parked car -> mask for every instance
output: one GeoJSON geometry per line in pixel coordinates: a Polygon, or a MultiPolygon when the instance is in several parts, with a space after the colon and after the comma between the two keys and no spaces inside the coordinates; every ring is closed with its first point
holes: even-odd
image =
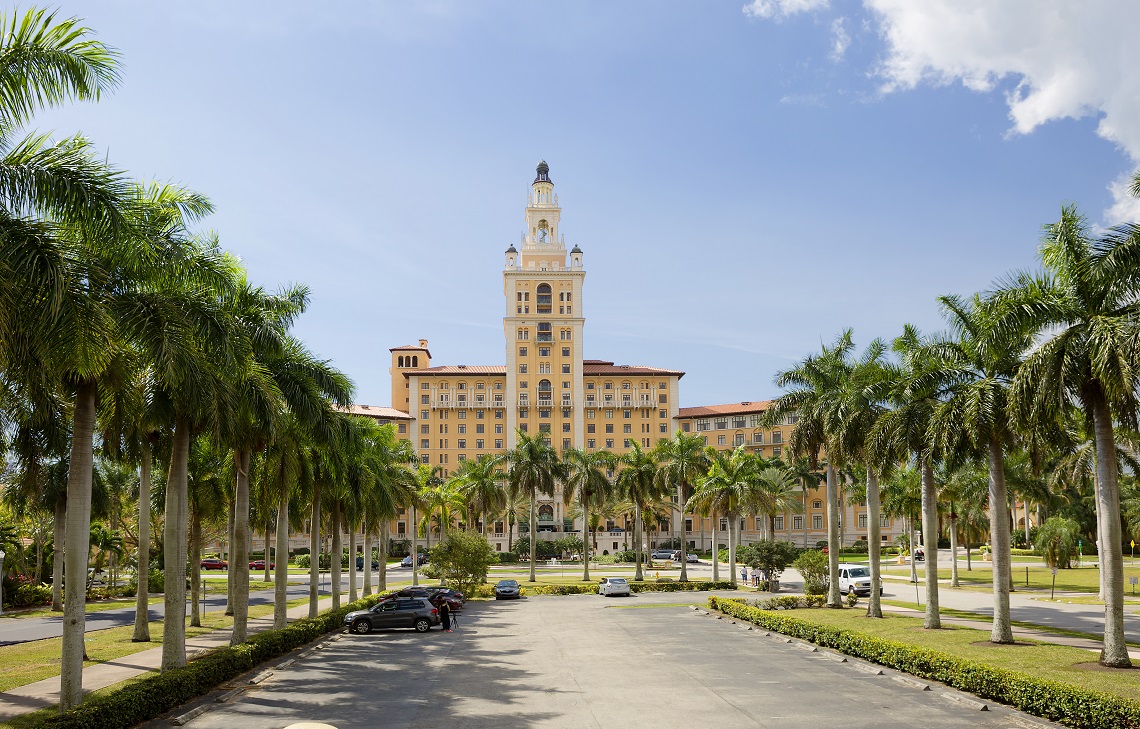
{"type": "Polygon", "coordinates": [[[228,561],[217,558],[203,558],[200,563],[200,568],[204,570],[228,570],[228,561]]]}
{"type": "Polygon", "coordinates": [[[652,558],[655,559],[669,560],[674,559],[674,555],[678,553],[674,550],[668,549],[659,549],[652,552],[652,558]]]}
{"type": "Polygon", "coordinates": [[[699,563],[699,559],[697,555],[691,552],[686,552],[686,561],[691,564],[695,563],[699,563]]]}
{"type": "MultiPolygon", "coordinates": [[[[250,562],[249,563],[249,569],[254,570],[261,570],[265,569],[265,560],[255,560],[250,562]]],[[[275,569],[275,563],[270,562],[269,569],[275,569]]]]}
{"type": "Polygon", "coordinates": [[[465,599],[462,593],[445,587],[433,586],[411,586],[402,589],[395,593],[394,597],[401,598],[412,597],[428,599],[434,606],[439,607],[441,602],[446,601],[450,610],[457,611],[462,610],[465,599]]]}
{"type": "Polygon", "coordinates": [[[345,616],[344,623],[353,633],[366,634],[374,629],[387,628],[413,628],[418,632],[428,632],[432,626],[440,623],[439,610],[424,598],[401,598],[384,600],[368,610],[350,612],[345,616]]]}
{"type": "Polygon", "coordinates": [[[917,547],[914,551],[914,555],[913,559],[917,562],[924,562],[924,547],[917,547]]]}
{"type": "Polygon", "coordinates": [[[496,600],[507,599],[518,599],[522,596],[519,584],[516,580],[501,580],[495,585],[494,592],[496,600]]]}
{"type": "MultiPolygon", "coordinates": [[[[839,566],[839,585],[841,593],[846,594],[853,592],[857,595],[871,595],[871,577],[869,567],[865,565],[842,563],[839,566]]],[[[883,595],[883,588],[880,583],[879,594],[883,595]]]]}
{"type": "Polygon", "coordinates": [[[617,596],[622,595],[627,596],[631,596],[631,589],[627,579],[620,577],[606,577],[601,579],[598,590],[598,594],[604,596],[617,596]]]}
{"type": "MultiPolygon", "coordinates": [[[[412,556],[408,554],[401,562],[401,567],[412,567],[412,556]]],[[[423,553],[419,553],[419,559],[418,564],[422,566],[428,562],[427,554],[423,553]]]]}
{"type": "MultiPolygon", "coordinates": [[[[363,571],[364,567],[364,557],[359,555],[356,559],[356,571],[363,571]]],[[[371,570],[378,570],[379,566],[379,563],[377,559],[373,559],[371,562],[371,570]]]]}

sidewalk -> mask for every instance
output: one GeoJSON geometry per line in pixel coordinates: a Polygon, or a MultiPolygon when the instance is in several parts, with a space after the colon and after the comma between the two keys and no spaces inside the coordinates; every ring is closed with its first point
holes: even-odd
{"type": "MultiPolygon", "coordinates": [[[[83,687],[86,692],[106,687],[150,671],[157,671],[161,663],[162,651],[161,643],[155,643],[156,647],[93,666],[85,667],[83,674],[83,687]]],[[[47,707],[58,706],[61,677],[55,676],[0,693],[0,722],[47,707]]],[[[206,651],[229,644],[231,629],[223,628],[186,640],[187,660],[192,660],[206,651]]],[[[273,623],[272,616],[248,619],[248,631],[254,633],[271,628],[273,623]]],[[[306,618],[310,607],[306,604],[291,608],[286,612],[290,619],[306,618]]],[[[324,611],[331,607],[332,601],[330,597],[318,601],[318,610],[324,611]]],[[[342,605],[348,602],[344,595],[342,605]]]]}

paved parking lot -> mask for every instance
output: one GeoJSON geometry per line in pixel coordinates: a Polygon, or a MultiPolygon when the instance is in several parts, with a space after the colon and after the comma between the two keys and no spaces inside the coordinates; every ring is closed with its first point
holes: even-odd
{"type": "Polygon", "coordinates": [[[217,704],[187,725],[196,728],[279,728],[298,721],[323,721],[338,727],[603,727],[626,726],[681,727],[711,726],[778,727],[1002,727],[1049,726],[1042,722],[1028,725],[1024,716],[998,706],[985,713],[946,699],[942,686],[927,691],[864,672],[763,635],[672,603],[703,604],[703,595],[650,594],[612,600],[594,596],[542,597],[510,602],[470,603],[455,633],[392,631],[361,636],[345,635],[223,704],[217,704]]]}

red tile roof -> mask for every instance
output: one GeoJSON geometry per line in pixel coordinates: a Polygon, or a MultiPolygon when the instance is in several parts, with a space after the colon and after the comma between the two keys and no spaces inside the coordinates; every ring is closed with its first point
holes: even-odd
{"type": "Polygon", "coordinates": [[[483,366],[451,365],[433,367],[429,368],[403,371],[403,375],[407,377],[411,375],[424,376],[453,375],[492,375],[505,376],[506,372],[505,366],[483,366]]]}
{"type": "Polygon", "coordinates": [[[382,406],[374,406],[358,404],[353,404],[343,408],[338,408],[343,412],[353,415],[357,415],[386,420],[413,420],[414,418],[407,413],[390,407],[382,406]]]}
{"type": "Polygon", "coordinates": [[[410,345],[401,345],[403,346],[394,347],[389,349],[390,352],[403,351],[422,351],[427,353],[430,358],[430,352],[426,346],[410,345]]]}
{"type": "Polygon", "coordinates": [[[763,400],[759,401],[747,401],[728,404],[679,408],[678,413],[674,418],[678,419],[708,417],[720,415],[745,414],[754,414],[764,412],[772,404],[773,400],[763,400]]]}
{"type": "Polygon", "coordinates": [[[583,360],[583,374],[587,376],[610,375],[637,375],[660,376],[670,376],[683,377],[685,373],[681,371],[671,370],[651,367],[628,365],[616,365],[612,362],[597,360],[583,360]]]}

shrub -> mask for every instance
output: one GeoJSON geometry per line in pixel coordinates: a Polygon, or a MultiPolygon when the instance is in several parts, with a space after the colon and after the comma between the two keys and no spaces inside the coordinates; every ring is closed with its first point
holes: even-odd
{"type": "Polygon", "coordinates": [[[22,578],[28,581],[19,581],[13,589],[6,587],[5,598],[5,605],[16,607],[26,607],[50,604],[52,599],[52,591],[50,585],[44,584],[32,584],[31,578],[22,578]]]}
{"type": "Polygon", "coordinates": [[[923,678],[944,683],[955,688],[1012,706],[1023,711],[1079,729],[1099,729],[1103,727],[1140,728],[1140,703],[1096,691],[955,657],[938,651],[909,645],[852,631],[825,626],[778,612],[767,611],[745,604],[741,600],[711,596],[708,600],[709,607],[776,632],[798,638],[923,678]]]}
{"type": "Polygon", "coordinates": [[[448,535],[446,540],[432,548],[429,553],[429,563],[424,570],[425,575],[442,578],[456,589],[465,594],[470,594],[485,581],[490,567],[498,561],[497,555],[482,535],[465,532],[453,532],[448,535]]]}
{"type": "Polygon", "coordinates": [[[798,570],[804,579],[804,590],[805,594],[820,595],[826,594],[829,582],[828,571],[828,556],[819,551],[810,550],[804,552],[794,561],[792,566],[798,570]]]}
{"type": "Polygon", "coordinates": [[[829,545],[827,540],[820,540],[816,542],[816,549],[823,549],[828,548],[829,545]]]}
{"type": "Polygon", "coordinates": [[[1038,531],[1034,546],[1043,556],[1047,566],[1062,569],[1070,569],[1071,561],[1077,554],[1077,545],[1080,535],[1080,525],[1074,520],[1055,516],[1046,520],[1038,531]]]}
{"type": "Polygon", "coordinates": [[[311,564],[310,555],[306,553],[297,556],[295,561],[295,565],[299,568],[309,568],[311,564]]]}
{"type": "MultiPolygon", "coordinates": [[[[148,592],[154,594],[159,594],[163,593],[165,589],[164,578],[164,571],[157,569],[151,569],[148,574],[148,592]]],[[[128,584],[131,595],[137,593],[137,575],[133,575],[128,584]]]]}
{"type": "MultiPolygon", "coordinates": [[[[623,563],[634,563],[636,560],[636,550],[624,550],[615,552],[613,556],[616,562],[623,563]]],[[[643,555],[643,561],[647,561],[646,555],[643,555]]]]}
{"type": "Polygon", "coordinates": [[[133,726],[151,719],[204,694],[263,663],[308,643],[331,631],[342,629],[344,616],[349,612],[374,606],[388,592],[367,597],[312,619],[297,620],[285,628],[257,633],[246,642],[237,646],[216,649],[183,667],[148,676],[109,694],[89,697],[79,706],[63,714],[46,720],[45,725],[70,729],[114,729],[133,726]]]}
{"type": "Polygon", "coordinates": [[[518,563],[520,559],[518,554],[511,552],[500,552],[498,555],[499,563],[504,564],[509,564],[518,563]]]}
{"type": "Polygon", "coordinates": [[[867,541],[863,539],[858,539],[847,549],[852,552],[864,554],[869,552],[869,546],[867,541]]]}
{"type": "Polygon", "coordinates": [[[752,559],[748,562],[749,566],[766,571],[770,579],[778,580],[781,574],[797,557],[799,550],[789,542],[762,541],[751,545],[752,559]]]}

